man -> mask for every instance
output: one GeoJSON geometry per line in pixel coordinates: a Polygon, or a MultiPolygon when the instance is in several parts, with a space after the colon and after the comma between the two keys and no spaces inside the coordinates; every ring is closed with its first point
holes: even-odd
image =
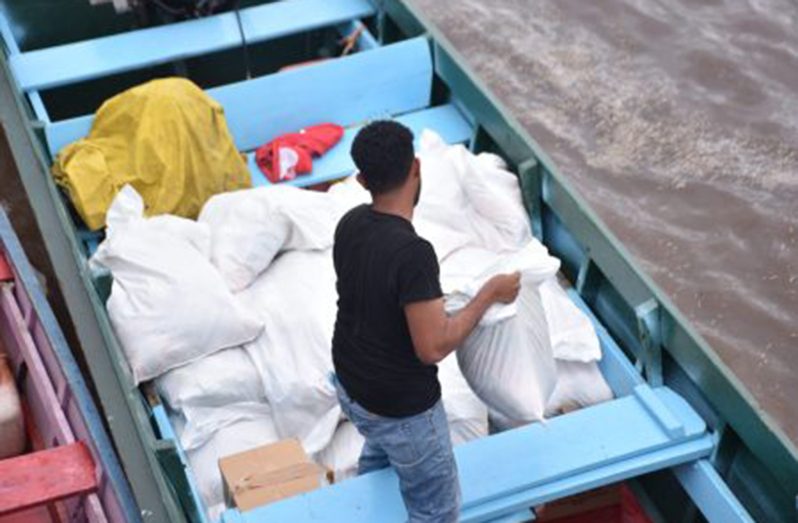
{"type": "Polygon", "coordinates": [[[357,134],[350,152],[359,171],[358,179],[372,195],[373,204],[356,207],[342,218],[336,230],[333,254],[339,299],[333,342],[333,356],[338,394],[344,412],[366,439],[359,463],[359,474],[393,465],[399,477],[401,492],[411,522],[454,522],[458,520],[460,492],[454,458],[435,364],[457,348],[471,332],[490,305],[497,302],[510,303],[518,296],[519,274],[501,275],[491,279],[470,303],[456,315],[448,318],[444,310],[437,258],[431,244],[417,235],[410,221],[421,192],[420,163],[414,154],[412,132],[393,121],[377,121],[366,126],[357,134]]]}

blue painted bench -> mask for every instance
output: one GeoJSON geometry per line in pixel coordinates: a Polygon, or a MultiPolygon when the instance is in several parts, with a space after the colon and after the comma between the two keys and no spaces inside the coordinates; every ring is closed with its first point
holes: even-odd
{"type": "MultiPolygon", "coordinates": [[[[349,128],[341,142],[324,156],[315,160],[313,174],[295,179],[294,185],[309,185],[342,177],[350,173],[353,167],[348,152],[352,141],[361,124],[373,119],[393,116],[410,127],[417,135],[425,128],[436,130],[448,143],[463,143],[472,136],[472,127],[455,106],[449,105],[429,108],[432,86],[432,59],[428,41],[424,38],[415,38],[350,56],[210,89],[208,93],[224,107],[228,125],[239,149],[243,151],[251,151],[279,135],[321,122],[334,122],[349,128]]],[[[49,151],[54,156],[63,146],[88,134],[93,120],[93,114],[50,124],[44,129],[49,151]]],[[[254,154],[249,153],[249,162],[255,186],[269,183],[255,165],[254,154]]]]}
{"type": "MultiPolygon", "coordinates": [[[[138,30],[16,54],[9,57],[10,68],[24,92],[51,88],[109,75],[233,48],[242,45],[241,33],[235,13],[229,12],[204,18],[138,30]]],[[[279,2],[241,9],[240,14],[244,38],[248,44],[261,42],[371,16],[376,11],[369,0],[285,0],[279,2]]]]}
{"type": "MultiPolygon", "coordinates": [[[[488,521],[524,508],[656,470],[692,461],[709,455],[714,445],[703,421],[682,398],[666,388],[653,389],[644,384],[636,387],[634,394],[555,418],[544,424],[534,424],[461,445],[454,450],[459,468],[463,500],[462,523],[488,521]]],[[[402,522],[406,515],[399,491],[397,478],[392,469],[386,469],[242,513],[236,510],[225,511],[224,523],[299,521],[333,523],[364,521],[375,523],[402,522]]]]}
{"type": "MultiPolygon", "coordinates": [[[[433,129],[448,143],[453,144],[466,142],[473,135],[473,129],[454,105],[449,104],[417,111],[396,117],[395,120],[407,126],[414,133],[417,143],[423,129],[433,129]]],[[[314,159],[313,171],[309,174],[284,183],[292,185],[305,187],[342,178],[351,174],[355,168],[350,155],[351,144],[361,126],[347,128],[341,141],[321,158],[314,159]]],[[[254,186],[265,186],[271,183],[259,170],[255,162],[255,153],[248,153],[248,162],[254,186]]]]}
{"type": "MultiPolygon", "coordinates": [[[[248,152],[248,160],[254,185],[259,186],[269,183],[256,166],[253,150],[279,135],[321,122],[333,122],[347,127],[343,140],[322,157],[314,160],[313,173],[291,181],[292,185],[307,186],[344,177],[355,169],[349,155],[350,144],[362,124],[375,118],[394,117],[409,127],[418,137],[423,129],[428,128],[437,132],[449,143],[464,143],[473,136],[473,127],[453,104],[430,107],[433,75],[432,57],[428,40],[419,37],[341,58],[222,86],[207,91],[223,106],[228,125],[239,149],[248,152]]],[[[50,154],[54,156],[64,146],[87,135],[90,131],[94,116],[88,115],[50,124],[45,127],[45,135],[50,154]]],[[[97,235],[90,234],[84,239],[90,253],[96,248],[97,235]]]]}
{"type": "MultiPolygon", "coordinates": [[[[376,12],[369,0],[285,0],[240,10],[241,30],[235,13],[225,13],[200,19],[122,33],[105,37],[21,53],[6,18],[0,14],[0,31],[9,55],[9,66],[22,91],[26,93],[37,119],[49,124],[50,119],[40,95],[39,90],[73,83],[233,48],[241,45],[262,42],[288,35],[335,25],[343,29],[350,28],[353,20],[372,16],[376,12]]],[[[375,40],[366,32],[357,42],[365,49],[373,47],[375,40]]]]}
{"type": "MultiPolygon", "coordinates": [[[[673,467],[675,475],[693,501],[708,521],[728,523],[753,523],[753,519],[711,464],[709,460],[705,458],[673,467]]],[[[604,357],[600,363],[601,370],[617,397],[627,393],[644,382],[639,373],[624,354],[607,330],[595,316],[576,290],[569,288],[568,293],[571,299],[592,321],[600,340],[604,357]]]]}

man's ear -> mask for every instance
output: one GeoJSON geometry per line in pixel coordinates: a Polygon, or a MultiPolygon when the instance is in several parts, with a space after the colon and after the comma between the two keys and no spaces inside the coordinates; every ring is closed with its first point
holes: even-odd
{"type": "Polygon", "coordinates": [[[411,175],[418,177],[420,176],[420,167],[421,165],[420,160],[418,157],[414,157],[414,159],[411,168],[411,175]]]}
{"type": "Polygon", "coordinates": [[[365,178],[362,173],[359,172],[356,176],[356,178],[359,183],[364,189],[368,190],[368,187],[365,178]]]}

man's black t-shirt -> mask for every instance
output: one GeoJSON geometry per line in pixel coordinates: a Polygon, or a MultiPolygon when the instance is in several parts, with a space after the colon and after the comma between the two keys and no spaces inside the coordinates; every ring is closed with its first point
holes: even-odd
{"type": "Polygon", "coordinates": [[[431,244],[417,235],[411,223],[398,216],[376,212],[367,204],[349,211],[339,223],[335,235],[333,255],[337,276],[338,310],[333,340],[333,360],[338,379],[352,399],[371,412],[388,417],[403,417],[417,414],[433,406],[441,396],[436,366],[423,364],[416,355],[404,311],[405,304],[442,297],[437,258],[431,244]]]}

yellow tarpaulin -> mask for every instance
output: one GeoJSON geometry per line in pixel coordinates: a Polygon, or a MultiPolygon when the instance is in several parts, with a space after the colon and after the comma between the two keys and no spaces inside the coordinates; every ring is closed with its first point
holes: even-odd
{"type": "Polygon", "coordinates": [[[237,150],[226,124],[222,107],[190,81],[178,77],[151,81],[128,90],[106,101],[97,112],[90,135],[60,150],[52,169],[56,182],[66,190],[77,211],[90,229],[95,230],[104,227],[106,212],[118,190],[130,183],[143,197],[148,215],[168,213],[195,219],[206,200],[216,193],[251,187],[251,180],[245,160],[237,150]]]}

